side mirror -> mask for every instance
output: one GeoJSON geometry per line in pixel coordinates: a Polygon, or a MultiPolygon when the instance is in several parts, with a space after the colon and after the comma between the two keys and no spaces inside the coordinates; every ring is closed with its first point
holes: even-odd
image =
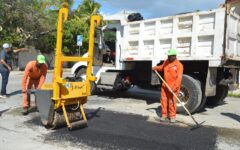
{"type": "Polygon", "coordinates": [[[99,42],[98,46],[101,51],[103,48],[103,33],[101,29],[99,37],[99,42]]]}
{"type": "Polygon", "coordinates": [[[104,47],[104,40],[103,42],[104,37],[103,30],[100,28],[95,28],[95,41],[98,45],[98,47],[100,50],[104,49],[105,45],[104,47]]]}
{"type": "Polygon", "coordinates": [[[100,28],[95,28],[95,39],[94,54],[93,65],[96,66],[102,66],[103,51],[104,47],[103,34],[102,29],[100,28]]]}

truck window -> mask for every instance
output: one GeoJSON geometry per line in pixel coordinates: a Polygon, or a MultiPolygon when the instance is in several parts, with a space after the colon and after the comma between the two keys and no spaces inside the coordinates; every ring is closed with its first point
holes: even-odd
{"type": "Polygon", "coordinates": [[[104,31],[105,52],[104,50],[103,54],[103,62],[104,64],[102,65],[108,65],[106,66],[112,65],[114,66],[115,65],[116,49],[116,29],[111,29],[109,30],[110,29],[104,31]]]}

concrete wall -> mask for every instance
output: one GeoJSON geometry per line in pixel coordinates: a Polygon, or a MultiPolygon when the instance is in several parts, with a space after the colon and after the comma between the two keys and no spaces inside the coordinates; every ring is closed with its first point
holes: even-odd
{"type": "MultiPolygon", "coordinates": [[[[28,51],[20,52],[19,51],[18,58],[18,66],[20,70],[24,70],[24,69],[26,65],[29,61],[36,60],[37,55],[42,53],[40,51],[33,48],[28,48],[28,51]]],[[[54,54],[52,53],[43,53],[44,57],[45,56],[47,64],[49,68],[49,69],[53,69],[54,65],[54,54]]]]}
{"type": "MultiPolygon", "coordinates": [[[[29,61],[36,60],[37,55],[41,53],[40,51],[33,48],[28,48],[28,51],[20,52],[19,51],[18,56],[17,64],[15,64],[17,63],[13,64],[18,66],[15,66],[19,68],[19,70],[24,70],[24,69],[26,65],[29,61]]],[[[52,53],[42,53],[45,56],[47,64],[49,68],[49,69],[53,69],[54,67],[55,56],[54,55],[56,54],[52,53]]],[[[70,62],[68,63],[64,63],[64,68],[70,68],[75,64],[70,62]]]]}

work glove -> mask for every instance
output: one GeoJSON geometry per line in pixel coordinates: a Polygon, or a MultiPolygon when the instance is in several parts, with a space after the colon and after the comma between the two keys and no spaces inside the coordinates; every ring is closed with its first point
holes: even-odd
{"type": "Polygon", "coordinates": [[[25,93],[30,94],[36,91],[29,89],[27,90],[22,90],[22,93],[25,93]]]}
{"type": "Polygon", "coordinates": [[[36,89],[31,89],[27,90],[28,95],[29,94],[32,94],[36,92],[36,89]]]}
{"type": "Polygon", "coordinates": [[[152,68],[153,71],[157,70],[157,67],[156,66],[152,68]]]}

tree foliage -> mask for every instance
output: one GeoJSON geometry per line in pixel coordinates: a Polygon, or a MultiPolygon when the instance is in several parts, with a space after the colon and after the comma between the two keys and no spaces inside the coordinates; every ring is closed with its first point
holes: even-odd
{"type": "Polygon", "coordinates": [[[11,43],[15,46],[24,46],[29,44],[33,44],[33,41],[43,33],[51,29],[53,24],[52,24],[50,10],[44,0],[43,1],[35,0],[1,0],[0,7],[0,25],[1,25],[3,29],[0,33],[1,38],[0,43],[1,44],[6,42],[11,43]]]}
{"type": "Polygon", "coordinates": [[[74,54],[78,51],[78,47],[76,43],[77,37],[77,35],[83,35],[83,45],[81,48],[81,54],[82,54],[86,52],[88,48],[89,32],[90,20],[92,15],[100,15],[99,12],[101,5],[93,0],[82,0],[81,4],[79,5],[78,9],[71,13],[73,14],[71,18],[69,19],[65,25],[64,32],[64,37],[63,41],[64,45],[63,51],[68,54],[74,54]]]}
{"type": "MultiPolygon", "coordinates": [[[[61,6],[61,2],[68,2],[72,6],[75,0],[1,0],[0,7],[0,26],[4,29],[0,33],[0,43],[1,45],[6,42],[14,44],[12,46],[21,47],[31,45],[42,51],[47,52],[54,51],[56,44],[56,34],[58,11],[57,11],[61,6]]],[[[82,1],[77,10],[71,11],[69,19],[64,25],[63,50],[66,54],[74,55],[78,49],[76,42],[76,38],[79,34],[83,35],[83,44],[82,48],[83,52],[87,50],[88,46],[88,32],[90,23],[90,19],[92,15],[99,14],[100,4],[91,0],[82,0],[82,1]]]]}
{"type": "Polygon", "coordinates": [[[78,47],[76,42],[77,38],[77,35],[83,35],[83,45],[81,49],[85,52],[88,47],[88,27],[84,21],[80,20],[79,19],[74,17],[66,22],[64,26],[63,49],[64,53],[73,55],[74,54],[78,51],[78,47]]]}
{"type": "Polygon", "coordinates": [[[116,40],[116,32],[114,31],[107,31],[109,32],[105,32],[104,35],[104,41],[113,42],[117,41],[116,40]]]}
{"type": "Polygon", "coordinates": [[[101,5],[93,0],[82,0],[81,5],[80,4],[76,12],[75,13],[76,16],[81,18],[81,19],[85,21],[89,24],[90,24],[90,22],[91,16],[96,15],[100,14],[99,13],[99,10],[101,6],[101,5]]]}

